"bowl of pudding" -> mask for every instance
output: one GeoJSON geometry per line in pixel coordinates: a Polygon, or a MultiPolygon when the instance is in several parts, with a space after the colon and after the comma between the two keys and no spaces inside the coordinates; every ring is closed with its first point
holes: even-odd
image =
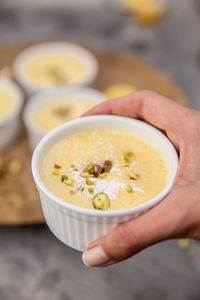
{"type": "Polygon", "coordinates": [[[81,116],[85,112],[94,106],[102,102],[106,99],[104,94],[94,89],[87,87],[76,86],[70,87],[59,87],[51,88],[47,90],[41,92],[31,97],[31,98],[26,104],[23,116],[24,122],[28,133],[29,143],[32,150],[34,149],[43,136],[53,129],[66,122],[70,120],[81,116]]]}
{"type": "Polygon", "coordinates": [[[91,116],[73,120],[55,129],[43,138],[38,145],[33,155],[32,164],[32,170],[34,179],[39,192],[45,219],[50,229],[57,238],[67,245],[78,250],[83,251],[90,242],[105,234],[122,222],[130,220],[145,212],[165,198],[170,191],[176,176],[178,164],[178,158],[175,148],[163,133],[151,126],[141,121],[125,117],[101,115],[97,116],[91,116]]]}
{"type": "Polygon", "coordinates": [[[0,138],[0,150],[6,147],[7,146],[15,139],[17,135],[20,130],[20,113],[22,108],[23,100],[23,96],[19,88],[10,80],[6,78],[2,77],[0,77],[0,138]]]}
{"type": "Polygon", "coordinates": [[[13,66],[13,70],[15,78],[24,89],[29,96],[43,89],[54,86],[79,85],[90,85],[95,79],[98,72],[98,64],[96,59],[90,51],[78,45],[65,42],[50,42],[36,45],[26,49],[17,56],[13,66]]]}

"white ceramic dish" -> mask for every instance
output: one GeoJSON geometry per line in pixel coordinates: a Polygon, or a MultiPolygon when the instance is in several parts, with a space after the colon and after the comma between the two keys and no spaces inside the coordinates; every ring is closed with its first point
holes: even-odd
{"type": "MultiPolygon", "coordinates": [[[[20,130],[20,113],[22,108],[23,102],[23,96],[21,91],[16,84],[15,84],[10,80],[6,78],[2,77],[0,77],[0,87],[4,88],[6,90],[12,95],[12,99],[14,100],[14,105],[13,107],[8,114],[7,113],[5,117],[0,118],[0,150],[4,148],[10,144],[17,136],[17,135],[20,130]]],[[[4,99],[0,99],[1,102],[4,99]]]]}
{"type": "Polygon", "coordinates": [[[98,71],[98,64],[97,60],[91,52],[84,48],[78,45],[65,42],[50,42],[48,43],[44,43],[33,46],[26,49],[17,56],[14,63],[13,68],[14,77],[19,83],[23,88],[28,96],[29,96],[41,90],[47,88],[40,84],[35,82],[28,77],[24,70],[25,65],[33,58],[41,54],[52,54],[57,53],[69,54],[69,55],[79,59],[84,62],[87,67],[87,71],[85,75],[78,81],[74,83],[77,85],[89,85],[93,82],[97,75],[98,71]]]}
{"type": "Polygon", "coordinates": [[[78,250],[83,251],[90,242],[105,234],[120,223],[136,217],[149,209],[165,198],[172,186],[177,173],[178,163],[178,157],[174,147],[164,134],[153,127],[141,121],[123,117],[115,116],[108,116],[101,115],[97,116],[92,116],[74,120],[57,128],[44,137],[35,150],[32,161],[32,170],[34,179],[39,192],[43,210],[46,221],[50,229],[57,238],[67,245],[78,250]],[[47,187],[42,182],[40,174],[40,169],[42,161],[46,154],[51,148],[56,143],[67,136],[85,131],[103,129],[109,130],[113,129],[132,133],[145,141],[157,149],[164,159],[168,173],[168,178],[167,183],[163,191],[157,196],[145,203],[129,209],[113,211],[100,211],[90,210],[67,203],[49,191],[47,187]]]}
{"type": "Polygon", "coordinates": [[[23,116],[24,121],[28,134],[30,149],[34,150],[39,141],[46,135],[45,131],[38,127],[33,118],[34,113],[38,110],[40,106],[46,104],[51,103],[55,101],[59,98],[66,98],[66,103],[70,103],[71,100],[70,97],[76,97],[80,99],[78,101],[86,101],[90,100],[94,102],[94,106],[106,100],[106,98],[104,94],[94,89],[88,87],[74,86],[70,87],[59,87],[48,89],[37,94],[31,97],[30,100],[26,104],[23,116]]]}

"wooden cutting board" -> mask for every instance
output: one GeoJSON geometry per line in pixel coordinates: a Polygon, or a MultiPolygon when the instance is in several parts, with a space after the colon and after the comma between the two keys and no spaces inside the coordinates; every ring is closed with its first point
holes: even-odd
{"type": "MultiPolygon", "coordinates": [[[[26,133],[22,123],[22,130],[20,135],[12,145],[7,149],[0,153],[0,154],[6,169],[13,160],[17,160],[21,165],[21,170],[19,174],[15,176],[8,175],[0,177],[0,225],[22,225],[40,223],[44,222],[43,216],[38,195],[32,178],[30,165],[31,161],[31,154],[27,142],[26,133]]],[[[180,88],[175,84],[164,74],[148,63],[133,55],[111,51],[106,51],[90,49],[98,59],[100,68],[98,76],[93,86],[98,89],[104,91],[109,85],[119,83],[131,83],[139,89],[149,89],[162,94],[180,103],[186,104],[186,97],[180,88]]],[[[0,48],[0,69],[6,66],[12,66],[13,61],[17,54],[21,52],[25,47],[30,46],[25,44],[0,48]]]]}

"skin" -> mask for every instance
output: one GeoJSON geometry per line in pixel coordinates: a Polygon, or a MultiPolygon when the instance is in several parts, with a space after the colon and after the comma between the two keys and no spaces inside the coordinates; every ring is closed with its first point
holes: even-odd
{"type": "Polygon", "coordinates": [[[176,179],[172,189],[168,196],[156,206],[141,216],[128,222],[123,223],[103,237],[90,244],[83,255],[83,260],[86,265],[90,267],[98,266],[102,267],[117,263],[126,259],[136,254],[146,248],[152,245],[165,240],[179,238],[190,238],[200,240],[200,198],[199,194],[200,188],[200,112],[187,108],[153,92],[147,91],[142,91],[111,101],[106,102],[90,110],[86,115],[103,114],[109,114],[125,116],[136,118],[144,121],[156,127],[165,133],[175,146],[179,154],[180,161],[176,179]]]}

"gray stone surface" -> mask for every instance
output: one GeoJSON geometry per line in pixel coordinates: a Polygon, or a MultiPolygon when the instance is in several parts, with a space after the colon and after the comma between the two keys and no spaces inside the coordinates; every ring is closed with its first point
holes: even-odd
{"type": "MultiPolygon", "coordinates": [[[[166,242],[151,248],[131,259],[116,266],[98,270],[97,269],[89,270],[82,265],[80,253],[72,250],[56,240],[45,226],[33,226],[29,227],[0,227],[0,300],[80,300],[100,300],[104,299],[149,300],[200,300],[200,275],[198,265],[200,259],[197,255],[194,261],[192,254],[178,249],[176,241],[166,242]]],[[[181,85],[191,100],[193,106],[200,109],[200,66],[197,62],[200,46],[200,15],[197,10],[193,0],[177,0],[171,1],[172,9],[167,19],[156,27],[148,28],[141,28],[133,24],[132,19],[120,11],[117,2],[101,1],[96,1],[98,8],[85,6],[81,8],[68,6],[66,1],[59,0],[57,6],[54,1],[35,1],[29,6],[29,1],[21,0],[0,0],[0,44],[8,43],[13,44],[20,41],[33,41],[38,39],[59,38],[70,38],[80,40],[91,45],[103,48],[113,48],[133,52],[149,60],[173,77],[175,81],[181,85]]]]}

